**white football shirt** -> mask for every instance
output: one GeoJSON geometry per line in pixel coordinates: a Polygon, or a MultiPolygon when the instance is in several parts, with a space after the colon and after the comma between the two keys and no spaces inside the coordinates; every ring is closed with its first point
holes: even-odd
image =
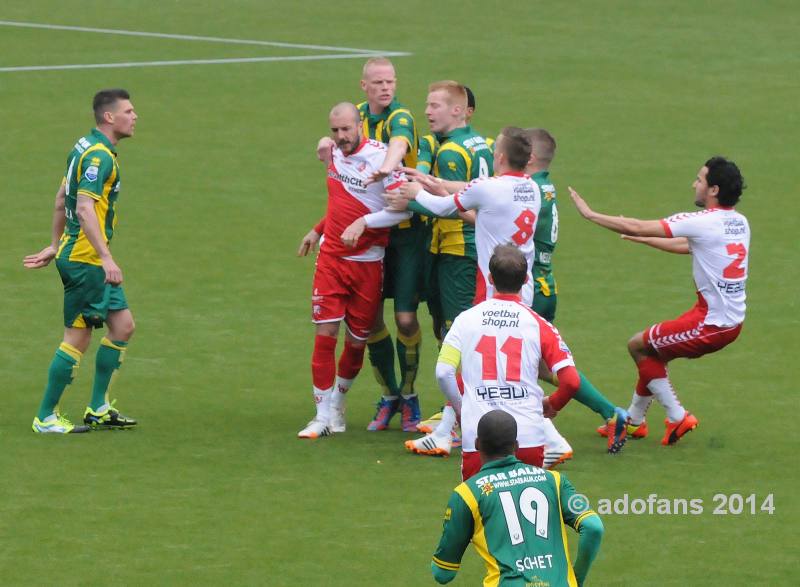
{"type": "Polygon", "coordinates": [[[687,237],[693,259],[693,275],[698,293],[705,302],[708,308],[704,323],[721,327],[738,325],[744,321],[746,305],[745,287],[747,276],[750,245],[750,229],[747,219],[733,208],[716,207],[689,213],[676,214],[661,221],[667,236],[687,237]]]}
{"type": "Polygon", "coordinates": [[[489,262],[497,245],[514,244],[523,253],[528,263],[528,279],[521,292],[523,302],[531,306],[533,300],[534,286],[532,271],[535,251],[533,236],[541,207],[541,195],[539,187],[530,177],[520,172],[511,172],[502,175],[486,178],[479,178],[472,181],[461,191],[450,197],[438,197],[421,191],[416,198],[419,203],[436,213],[446,214],[473,209],[477,211],[475,229],[475,241],[478,259],[478,274],[476,278],[476,299],[483,300],[493,297],[494,289],[489,280],[489,262]]]}
{"type": "Polygon", "coordinates": [[[475,451],[478,420],[486,413],[498,408],[509,413],[518,421],[518,441],[521,448],[537,447],[546,444],[542,428],[542,404],[543,392],[538,383],[539,364],[542,359],[552,372],[574,364],[570,351],[559,335],[557,329],[523,304],[519,296],[496,293],[494,297],[463,312],[457,317],[445,338],[443,343],[459,351],[464,390],[461,413],[463,451],[475,451]]]}

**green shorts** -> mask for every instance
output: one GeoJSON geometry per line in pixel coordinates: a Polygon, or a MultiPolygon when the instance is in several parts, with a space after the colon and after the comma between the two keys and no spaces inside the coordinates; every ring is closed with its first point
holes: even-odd
{"type": "Polygon", "coordinates": [[[397,228],[392,230],[384,261],[384,276],[383,299],[394,299],[394,312],[415,312],[420,302],[424,271],[424,227],[416,224],[408,228],[397,228]]]}
{"type": "Polygon", "coordinates": [[[105,283],[105,273],[102,267],[84,263],[79,263],[57,258],[56,263],[64,288],[64,323],[66,328],[100,328],[107,319],[108,312],[127,309],[128,305],[122,287],[105,283]]]}
{"type": "Polygon", "coordinates": [[[534,283],[535,287],[532,308],[534,311],[546,320],[552,323],[555,319],[557,304],[557,285],[551,272],[545,273],[539,272],[535,272],[534,283]]]}
{"type": "Polygon", "coordinates": [[[472,307],[475,296],[477,265],[476,261],[470,257],[445,254],[432,255],[427,292],[429,309],[435,323],[439,324],[444,335],[458,315],[462,312],[472,307]]]}

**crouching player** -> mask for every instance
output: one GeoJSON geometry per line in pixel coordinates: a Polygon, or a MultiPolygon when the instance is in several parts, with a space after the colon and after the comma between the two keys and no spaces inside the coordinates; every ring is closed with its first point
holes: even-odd
{"type": "MultiPolygon", "coordinates": [[[[353,104],[344,102],[333,107],[329,119],[332,137],[336,143],[327,172],[328,203],[319,253],[313,282],[312,305],[312,320],[317,327],[311,364],[316,415],[297,436],[301,438],[315,438],[345,431],[345,395],[362,366],[366,341],[381,301],[384,251],[390,235],[387,227],[410,217],[410,213],[384,211],[383,191],[397,186],[402,176],[396,173],[391,174],[381,182],[367,184],[367,180],[379,169],[386,156],[386,145],[362,137],[359,112],[353,104]],[[338,375],[335,354],[339,324],[343,319],[347,329],[344,347],[338,363],[338,375]],[[359,237],[348,233],[347,227],[363,215],[368,228],[359,237]]],[[[311,246],[304,241],[299,254],[306,256],[311,246]]]]}

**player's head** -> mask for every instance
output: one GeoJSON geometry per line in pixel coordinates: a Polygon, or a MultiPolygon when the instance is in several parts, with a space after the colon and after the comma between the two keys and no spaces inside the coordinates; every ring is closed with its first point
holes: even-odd
{"type": "Polygon", "coordinates": [[[517,437],[517,424],[515,418],[507,412],[500,410],[493,410],[483,415],[478,422],[475,444],[480,453],[482,462],[486,462],[514,454],[518,448],[517,437]]]}
{"type": "Polygon", "coordinates": [[[118,140],[122,138],[133,136],[135,128],[135,122],[138,117],[131,102],[129,93],[125,89],[117,88],[102,90],[96,93],[93,99],[93,110],[96,123],[98,127],[110,134],[113,140],[118,140]]]}
{"type": "Polygon", "coordinates": [[[385,108],[389,106],[394,98],[396,89],[396,76],[394,67],[391,61],[384,57],[374,57],[367,60],[363,67],[361,82],[361,88],[365,92],[368,103],[372,106],[377,106],[381,108],[385,108]]]}
{"type": "Polygon", "coordinates": [[[700,207],[707,207],[718,204],[722,206],[731,207],[737,204],[746,186],[738,166],[733,162],[721,156],[716,156],[709,159],[699,171],[693,185],[695,192],[695,204],[700,207]]]}
{"type": "Polygon", "coordinates": [[[334,141],[339,149],[346,155],[353,153],[358,147],[361,141],[361,132],[360,115],[356,106],[349,102],[342,102],[335,105],[332,109],[329,116],[329,121],[331,132],[331,137],[334,141]]]}
{"type": "Polygon", "coordinates": [[[426,104],[425,112],[431,131],[437,133],[445,133],[464,125],[466,121],[467,103],[467,92],[463,85],[451,80],[446,80],[430,84],[426,104]]]}
{"type": "Polygon", "coordinates": [[[528,263],[523,253],[515,245],[507,244],[497,246],[494,251],[489,263],[490,279],[498,293],[515,294],[520,291],[528,276],[528,263]]]}
{"type": "Polygon", "coordinates": [[[555,139],[547,130],[540,128],[529,128],[524,131],[531,143],[531,156],[525,171],[532,173],[549,169],[555,154],[557,145],[555,139]]]}
{"type": "Polygon", "coordinates": [[[531,155],[531,142],[524,130],[517,127],[505,127],[498,136],[495,143],[494,152],[494,167],[495,173],[499,175],[508,171],[523,172],[528,163],[531,155]]]}
{"type": "Polygon", "coordinates": [[[471,120],[473,115],[476,109],[476,99],[474,94],[470,88],[464,85],[467,97],[467,104],[465,116],[465,119],[468,124],[471,120]]]}

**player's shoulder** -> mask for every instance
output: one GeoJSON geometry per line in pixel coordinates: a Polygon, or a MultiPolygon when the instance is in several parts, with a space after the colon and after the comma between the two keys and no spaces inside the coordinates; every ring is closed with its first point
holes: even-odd
{"type": "Polygon", "coordinates": [[[708,208],[703,210],[679,212],[671,215],[666,218],[666,222],[698,221],[716,221],[721,215],[717,213],[725,211],[725,209],[719,208],[708,208]]]}

